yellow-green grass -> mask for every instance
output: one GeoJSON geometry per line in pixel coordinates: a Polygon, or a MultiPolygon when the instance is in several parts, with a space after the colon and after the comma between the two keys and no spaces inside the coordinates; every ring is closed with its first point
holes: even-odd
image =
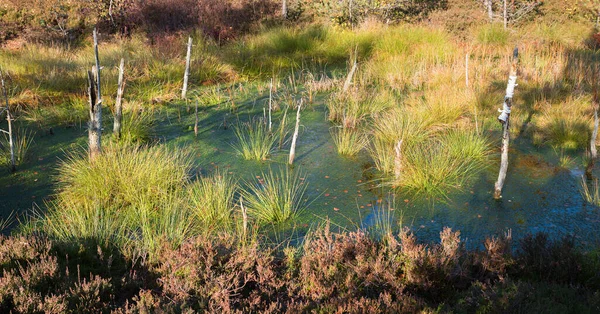
{"type": "Polygon", "coordinates": [[[266,123],[263,119],[252,119],[251,121],[237,125],[234,131],[238,141],[234,146],[234,148],[244,159],[261,161],[267,159],[275,149],[275,144],[278,139],[276,133],[270,132],[266,123]]]}
{"type": "Polygon", "coordinates": [[[200,178],[188,186],[188,198],[193,209],[197,216],[197,218],[205,226],[209,228],[213,228],[231,225],[233,219],[234,199],[234,195],[238,189],[237,185],[237,181],[225,173],[217,173],[210,176],[200,178]]]}
{"type": "Polygon", "coordinates": [[[248,215],[260,223],[280,223],[288,221],[296,217],[306,206],[306,200],[304,200],[304,196],[308,183],[304,179],[304,174],[298,169],[292,170],[286,167],[282,167],[277,171],[271,170],[258,176],[256,180],[251,182],[246,182],[246,189],[241,191],[244,203],[248,210],[248,215]]]}

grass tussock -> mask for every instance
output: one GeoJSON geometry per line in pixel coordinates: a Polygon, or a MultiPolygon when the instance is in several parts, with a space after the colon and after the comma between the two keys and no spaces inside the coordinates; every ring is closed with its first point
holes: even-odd
{"type": "Polygon", "coordinates": [[[334,127],[330,132],[337,150],[340,155],[349,156],[355,156],[361,151],[368,145],[368,139],[365,134],[353,129],[341,126],[339,127],[334,127]]]}
{"type": "Polygon", "coordinates": [[[275,148],[275,143],[278,141],[276,133],[269,132],[267,124],[261,119],[254,119],[250,121],[236,126],[235,132],[238,142],[234,146],[235,150],[246,160],[251,160],[264,161],[271,155],[275,148]]]}
{"type": "Polygon", "coordinates": [[[426,141],[405,151],[405,161],[402,174],[390,182],[393,186],[401,187],[416,194],[437,197],[445,197],[449,191],[460,190],[468,180],[477,174],[484,168],[486,159],[490,152],[490,146],[488,140],[473,132],[452,130],[446,134],[426,141]]]}
{"type": "Polygon", "coordinates": [[[592,180],[591,185],[582,175],[580,183],[581,188],[580,189],[581,194],[586,202],[596,206],[600,206],[600,188],[598,183],[598,179],[592,180]]]}
{"type": "Polygon", "coordinates": [[[121,248],[130,247],[146,253],[154,253],[163,238],[179,243],[189,231],[194,221],[189,217],[193,214],[182,203],[180,195],[188,179],[190,164],[187,154],[177,150],[173,151],[161,146],[151,147],[111,145],[104,147],[102,154],[91,162],[83,155],[72,155],[62,163],[57,179],[61,188],[55,199],[48,206],[48,212],[34,224],[47,234],[60,240],[85,239],[93,239],[101,243],[113,243],[121,248]]]}
{"type": "MultiPolygon", "coordinates": [[[[13,144],[15,163],[16,166],[22,165],[25,162],[31,157],[31,149],[35,142],[34,140],[36,133],[29,129],[14,128],[13,137],[13,144]]],[[[0,162],[9,166],[11,162],[10,140],[8,134],[4,133],[0,141],[0,162]]]]}
{"type": "Polygon", "coordinates": [[[222,226],[231,224],[233,219],[232,215],[234,206],[234,196],[237,190],[237,183],[233,178],[226,174],[217,172],[211,176],[203,177],[197,180],[188,186],[189,200],[197,216],[198,220],[208,227],[222,226]]]}
{"type": "Polygon", "coordinates": [[[306,201],[304,197],[308,184],[305,180],[304,175],[300,170],[292,170],[283,167],[276,171],[270,170],[269,172],[263,173],[253,182],[246,183],[247,188],[242,190],[245,206],[247,206],[249,215],[261,223],[279,223],[287,221],[297,216],[306,207],[306,201]]]}

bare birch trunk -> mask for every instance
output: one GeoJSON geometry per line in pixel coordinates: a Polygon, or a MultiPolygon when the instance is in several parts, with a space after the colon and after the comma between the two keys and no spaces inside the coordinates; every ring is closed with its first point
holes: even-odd
{"type": "Polygon", "coordinates": [[[401,150],[402,148],[403,140],[399,140],[397,144],[396,144],[394,148],[395,152],[394,165],[394,172],[395,178],[396,180],[400,179],[402,171],[402,154],[401,150]]]}
{"type": "Polygon", "coordinates": [[[270,84],[269,102],[269,106],[268,125],[268,131],[271,132],[272,130],[272,98],[273,84],[273,80],[272,78],[270,84]]]}
{"type": "Polygon", "coordinates": [[[91,160],[95,159],[100,153],[101,147],[101,125],[98,119],[100,115],[98,112],[101,108],[98,104],[96,97],[95,83],[94,78],[92,72],[88,71],[88,92],[90,111],[89,109],[90,119],[88,128],[89,148],[89,155],[91,160]]]}
{"type": "Polygon", "coordinates": [[[352,68],[351,69],[347,76],[347,77],[343,86],[343,91],[345,94],[349,88],[356,70],[357,70],[357,62],[356,57],[355,57],[352,68]]]}
{"type": "Polygon", "coordinates": [[[590,146],[591,158],[596,160],[597,156],[597,152],[596,143],[598,132],[599,125],[598,108],[598,103],[596,100],[594,103],[594,127],[592,135],[590,142],[590,146]]]}
{"type": "MultiPolygon", "coordinates": [[[[5,99],[5,106],[6,106],[5,110],[7,113],[8,132],[5,132],[8,134],[9,140],[10,162],[10,166],[11,172],[16,172],[16,163],[15,158],[14,147],[12,127],[12,117],[10,113],[9,101],[4,79],[2,74],[0,71],[0,81],[2,89],[3,94],[5,99]]],[[[0,114],[1,116],[1,111],[0,114]]]]}
{"type": "Polygon", "coordinates": [[[241,195],[240,200],[240,205],[242,213],[243,223],[243,233],[244,237],[247,235],[248,219],[247,211],[243,203],[243,198],[241,195]]]}
{"type": "MultiPolygon", "coordinates": [[[[590,141],[590,158],[586,167],[585,174],[589,180],[593,179],[592,171],[594,167],[597,156],[597,152],[596,143],[600,121],[599,122],[598,112],[600,105],[598,98],[597,81],[597,77],[594,77],[594,94],[592,103],[592,107],[594,112],[594,127],[592,135],[590,141]]],[[[594,76],[598,74],[594,71],[594,76]]]]}
{"type": "Polygon", "coordinates": [[[198,101],[196,101],[195,104],[195,116],[194,133],[197,138],[198,132],[198,124],[199,120],[198,115],[198,101]]]}
{"type": "Polygon", "coordinates": [[[301,100],[298,106],[297,111],[296,122],[295,129],[292,140],[289,159],[289,164],[292,165],[295,157],[295,152],[297,139],[299,130],[300,122],[300,112],[302,104],[302,100],[301,100]]]}
{"type": "Polygon", "coordinates": [[[101,71],[102,69],[100,65],[98,49],[98,38],[96,29],[94,29],[93,34],[95,58],[95,67],[93,70],[95,77],[92,72],[88,72],[88,77],[89,89],[88,89],[90,105],[90,122],[88,134],[89,138],[90,159],[93,159],[101,153],[101,136],[102,114],[101,77],[101,71]]]}
{"type": "Polygon", "coordinates": [[[287,19],[288,13],[287,4],[287,0],[282,0],[282,17],[283,19],[287,19]]]}
{"type": "Polygon", "coordinates": [[[117,95],[115,103],[115,115],[114,119],[113,132],[117,138],[121,138],[121,133],[122,111],[122,103],[124,88],[124,60],[122,57],[119,68],[118,87],[117,95]]]}
{"type": "Polygon", "coordinates": [[[502,189],[504,184],[508,167],[508,157],[510,130],[510,115],[512,104],[512,100],[516,83],[517,75],[518,53],[518,49],[515,48],[513,55],[508,83],[502,111],[498,119],[503,125],[503,132],[501,154],[501,163],[498,178],[495,184],[494,198],[497,199],[501,198],[502,189]]]}
{"type": "Polygon", "coordinates": [[[186,60],[186,65],[184,75],[184,79],[182,91],[181,98],[184,99],[186,98],[188,81],[189,77],[189,73],[191,58],[192,40],[191,35],[188,39],[187,51],[186,60]]]}
{"type": "Polygon", "coordinates": [[[97,95],[96,95],[98,106],[100,107],[102,103],[101,84],[101,69],[102,69],[100,65],[98,49],[98,43],[97,32],[95,28],[93,32],[94,48],[95,53],[96,77],[96,82],[97,86],[96,91],[97,95]]]}
{"type": "Polygon", "coordinates": [[[487,5],[488,17],[491,23],[493,20],[493,9],[492,4],[493,6],[493,0],[487,0],[487,5]]]}

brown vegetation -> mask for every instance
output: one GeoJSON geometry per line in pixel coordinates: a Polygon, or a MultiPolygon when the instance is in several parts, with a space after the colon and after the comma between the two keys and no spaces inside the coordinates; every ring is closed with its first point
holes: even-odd
{"type": "Polygon", "coordinates": [[[227,235],[188,240],[175,250],[166,246],[156,263],[141,265],[135,260],[127,260],[118,251],[102,247],[85,240],[71,243],[57,242],[38,236],[0,237],[0,268],[3,273],[0,283],[0,311],[17,313],[110,312],[118,313],[207,311],[224,313],[241,312],[268,312],[373,313],[476,311],[511,312],[521,310],[559,309],[571,306],[584,312],[597,311],[600,306],[598,256],[577,251],[570,240],[551,241],[543,234],[524,238],[517,251],[513,252],[510,235],[488,239],[482,251],[465,251],[458,233],[446,228],[440,234],[441,244],[422,245],[406,230],[395,236],[389,235],[377,241],[364,232],[332,233],[327,225],[306,236],[303,247],[288,247],[282,250],[260,246],[258,241],[241,241],[237,236],[227,235]]]}

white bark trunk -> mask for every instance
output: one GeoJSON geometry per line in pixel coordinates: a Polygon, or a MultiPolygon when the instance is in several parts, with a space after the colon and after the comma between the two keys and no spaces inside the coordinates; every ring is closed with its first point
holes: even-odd
{"type": "Polygon", "coordinates": [[[402,171],[402,153],[401,149],[402,149],[403,140],[399,140],[397,144],[396,144],[394,148],[395,152],[394,165],[394,171],[395,179],[398,180],[400,179],[402,171]]]}
{"type": "Polygon", "coordinates": [[[90,111],[89,109],[90,119],[88,128],[89,150],[89,155],[91,160],[95,159],[99,155],[101,151],[101,125],[99,119],[101,116],[99,112],[101,108],[98,104],[96,96],[94,77],[92,72],[88,71],[88,92],[90,111]]]}
{"type": "Polygon", "coordinates": [[[184,74],[184,78],[182,91],[181,98],[184,99],[186,98],[188,82],[189,77],[189,73],[191,58],[192,40],[191,35],[188,39],[187,51],[186,60],[186,65],[184,74]]]}
{"type": "Polygon", "coordinates": [[[287,19],[288,13],[287,4],[287,0],[282,0],[282,17],[283,19],[287,19]]]}
{"type": "MultiPolygon", "coordinates": [[[[16,163],[15,158],[14,147],[12,127],[12,117],[10,113],[9,101],[4,79],[0,71],[0,81],[5,101],[5,107],[6,105],[5,111],[7,112],[8,132],[9,141],[10,163],[10,168],[12,172],[16,171],[16,163]]],[[[0,114],[1,116],[1,111],[0,114]]]]}
{"type": "Polygon", "coordinates": [[[197,138],[198,132],[198,124],[199,120],[198,113],[198,101],[196,101],[195,104],[195,116],[194,133],[197,138]]]}
{"type": "Polygon", "coordinates": [[[268,128],[270,134],[272,131],[272,98],[273,84],[273,80],[272,78],[270,84],[269,103],[269,107],[268,124],[268,128]]]}
{"type": "Polygon", "coordinates": [[[349,88],[352,82],[352,80],[356,70],[357,70],[357,62],[356,57],[355,57],[352,68],[351,69],[347,76],[347,77],[343,86],[343,91],[345,94],[349,88]]]}
{"type": "Polygon", "coordinates": [[[300,112],[302,104],[302,100],[301,100],[298,106],[297,111],[296,122],[295,129],[292,140],[289,159],[289,164],[292,165],[295,157],[295,152],[297,139],[299,130],[300,122],[300,112]]]}
{"type": "Polygon", "coordinates": [[[115,114],[114,121],[113,132],[117,138],[121,138],[121,133],[122,111],[122,102],[124,90],[124,60],[122,57],[119,68],[118,87],[117,95],[115,103],[115,114]]]}
{"type": "Polygon", "coordinates": [[[502,190],[506,177],[508,166],[508,153],[509,147],[510,125],[510,113],[512,105],[512,99],[514,94],[514,90],[516,86],[518,55],[518,49],[515,48],[513,55],[508,83],[504,102],[502,112],[498,119],[503,125],[503,132],[501,154],[501,164],[497,181],[495,182],[494,198],[498,199],[502,197],[502,190]]]}

